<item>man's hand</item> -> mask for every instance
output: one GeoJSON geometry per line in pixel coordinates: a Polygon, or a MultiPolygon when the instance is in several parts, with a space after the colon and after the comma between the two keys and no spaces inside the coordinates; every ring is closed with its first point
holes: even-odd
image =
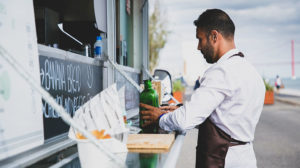
{"type": "Polygon", "coordinates": [[[180,107],[177,106],[164,106],[159,108],[164,111],[172,112],[178,108],[180,107]]]}
{"type": "Polygon", "coordinates": [[[163,114],[168,112],[169,111],[162,110],[159,108],[151,106],[146,104],[140,103],[140,107],[144,108],[146,110],[144,110],[140,112],[142,115],[142,119],[145,120],[144,124],[141,126],[143,127],[156,123],[158,123],[158,120],[159,116],[163,114]]]}

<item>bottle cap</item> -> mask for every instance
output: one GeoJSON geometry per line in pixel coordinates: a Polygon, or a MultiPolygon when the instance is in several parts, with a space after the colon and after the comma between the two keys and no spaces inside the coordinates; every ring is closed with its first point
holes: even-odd
{"type": "Polygon", "coordinates": [[[101,36],[97,36],[96,40],[102,40],[102,37],[101,36]]]}

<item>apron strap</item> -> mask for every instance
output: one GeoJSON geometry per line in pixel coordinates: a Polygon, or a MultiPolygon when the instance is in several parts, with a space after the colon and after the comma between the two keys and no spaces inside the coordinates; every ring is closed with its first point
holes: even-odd
{"type": "Polygon", "coordinates": [[[228,58],[228,59],[232,57],[237,56],[244,57],[244,54],[242,52],[238,52],[238,53],[233,55],[228,58]]]}

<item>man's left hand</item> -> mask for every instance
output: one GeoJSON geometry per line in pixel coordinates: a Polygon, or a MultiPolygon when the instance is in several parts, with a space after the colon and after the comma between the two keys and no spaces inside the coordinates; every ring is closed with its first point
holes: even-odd
{"type": "Polygon", "coordinates": [[[146,104],[140,103],[140,107],[144,108],[146,110],[144,110],[140,112],[142,115],[142,119],[145,120],[144,124],[141,126],[143,127],[156,123],[158,123],[159,116],[165,113],[167,113],[167,111],[164,111],[159,108],[152,106],[146,104]]]}

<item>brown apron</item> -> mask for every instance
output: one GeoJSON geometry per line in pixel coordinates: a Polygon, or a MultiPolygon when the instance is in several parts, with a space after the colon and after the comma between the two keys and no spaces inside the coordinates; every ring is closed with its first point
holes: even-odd
{"type": "MultiPolygon", "coordinates": [[[[205,122],[200,125],[199,126],[198,139],[198,143],[196,149],[196,168],[224,168],[225,164],[225,158],[229,147],[232,146],[239,145],[243,145],[247,143],[248,142],[243,142],[236,140],[232,138],[226,133],[215,125],[215,124],[210,121],[209,116],[205,121],[205,122]]],[[[238,53],[228,58],[230,58],[234,56],[239,56],[243,57],[243,53],[238,53]]]]}
{"type": "Polygon", "coordinates": [[[234,139],[229,136],[229,135],[219,128],[207,118],[206,121],[199,126],[198,138],[198,142],[196,150],[196,168],[224,168],[225,163],[225,159],[228,149],[230,146],[241,145],[248,143],[246,142],[242,142],[234,139]]]}

